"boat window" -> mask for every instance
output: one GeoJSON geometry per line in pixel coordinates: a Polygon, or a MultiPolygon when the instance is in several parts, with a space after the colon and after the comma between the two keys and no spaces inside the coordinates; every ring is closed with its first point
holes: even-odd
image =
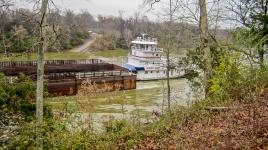
{"type": "Polygon", "coordinates": [[[145,71],[145,74],[148,74],[148,71],[145,71]]]}
{"type": "Polygon", "coordinates": [[[153,71],[150,72],[153,73],[153,71]]]}
{"type": "Polygon", "coordinates": [[[159,54],[156,54],[157,57],[159,54]]]}
{"type": "Polygon", "coordinates": [[[159,73],[159,71],[156,72],[159,73]]]}

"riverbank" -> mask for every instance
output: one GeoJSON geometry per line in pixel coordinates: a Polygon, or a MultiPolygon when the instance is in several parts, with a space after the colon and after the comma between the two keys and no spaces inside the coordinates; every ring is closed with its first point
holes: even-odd
{"type": "Polygon", "coordinates": [[[171,119],[162,119],[164,120],[157,123],[161,125],[156,125],[149,135],[145,136],[140,144],[134,146],[134,149],[144,150],[147,149],[215,149],[268,149],[268,107],[267,96],[265,97],[258,97],[255,102],[246,104],[242,103],[237,103],[235,102],[229,105],[230,109],[222,110],[210,110],[206,108],[206,105],[202,104],[195,104],[192,108],[175,110],[172,115],[171,119]],[[231,109],[233,108],[240,108],[238,109],[231,109]]]}
{"type": "MultiPolygon", "coordinates": [[[[85,59],[92,59],[102,57],[106,58],[119,57],[126,57],[129,51],[127,50],[121,49],[118,49],[114,50],[108,50],[104,52],[102,51],[84,52],[72,52],[68,51],[56,52],[46,52],[45,55],[45,59],[48,60],[59,60],[78,59],[76,60],[85,59]]],[[[13,53],[8,55],[10,56],[8,57],[7,58],[4,54],[0,54],[0,57],[1,61],[32,61],[37,60],[37,54],[35,53],[13,53]]]]}
{"type": "MultiPolygon", "coordinates": [[[[207,101],[197,102],[189,107],[184,107],[174,106],[170,114],[162,114],[152,113],[151,123],[144,123],[140,116],[137,114],[128,119],[107,118],[103,121],[104,127],[104,131],[100,132],[91,131],[91,122],[90,118],[85,120],[88,124],[72,126],[81,128],[75,132],[69,132],[70,125],[66,127],[66,121],[61,114],[55,115],[53,121],[46,121],[44,129],[46,134],[44,134],[44,148],[46,149],[57,147],[63,149],[123,149],[143,150],[154,149],[167,149],[171,150],[186,149],[267,149],[268,143],[268,104],[267,100],[268,96],[257,97],[253,102],[246,103],[234,101],[223,106],[231,108],[224,110],[208,109],[210,105],[207,101]]],[[[16,138],[14,142],[22,148],[28,148],[34,146],[34,130],[35,124],[28,124],[23,129],[21,135],[16,138]]]]}

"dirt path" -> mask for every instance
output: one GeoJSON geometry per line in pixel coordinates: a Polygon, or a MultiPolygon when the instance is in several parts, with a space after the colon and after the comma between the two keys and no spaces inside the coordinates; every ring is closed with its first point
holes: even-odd
{"type": "Polygon", "coordinates": [[[84,43],[84,44],[70,50],[68,51],[73,52],[82,52],[89,51],[89,48],[90,46],[96,38],[97,37],[93,37],[89,39],[87,39],[84,43]]]}

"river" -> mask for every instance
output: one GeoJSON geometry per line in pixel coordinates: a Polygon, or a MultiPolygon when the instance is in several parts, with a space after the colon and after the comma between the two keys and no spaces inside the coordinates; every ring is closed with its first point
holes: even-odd
{"type": "MultiPolygon", "coordinates": [[[[154,111],[161,114],[164,109],[166,109],[167,104],[166,99],[167,95],[166,90],[166,80],[158,80],[156,81],[141,81],[137,82],[137,89],[133,90],[98,93],[93,93],[89,95],[83,96],[58,97],[54,98],[49,98],[46,100],[52,107],[54,111],[64,111],[77,114],[79,113],[85,116],[90,113],[93,117],[94,122],[101,122],[110,118],[116,119],[127,118],[134,114],[138,114],[142,116],[150,116],[154,111]]],[[[190,101],[191,94],[190,91],[191,91],[186,79],[180,78],[182,79],[171,79],[171,96],[172,106],[177,105],[181,105],[186,106],[190,101]]],[[[118,55],[120,56],[106,55],[104,51],[99,57],[107,61],[115,63],[119,65],[123,63],[126,59],[126,54],[118,55]]],[[[80,117],[80,119],[85,120],[84,117],[80,117]]]]}

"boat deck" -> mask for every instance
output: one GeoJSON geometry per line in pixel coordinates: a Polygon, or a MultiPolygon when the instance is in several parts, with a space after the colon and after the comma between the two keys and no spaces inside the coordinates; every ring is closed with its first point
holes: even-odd
{"type": "MultiPolygon", "coordinates": [[[[107,63],[101,60],[95,59],[88,60],[49,60],[44,62],[45,64],[44,69],[45,75],[44,77],[48,84],[48,90],[50,94],[54,96],[73,95],[79,94],[89,92],[102,92],[118,90],[127,90],[136,88],[136,75],[132,74],[126,69],[122,67],[112,64],[107,63]],[[86,88],[94,89],[94,91],[85,91],[86,88]]],[[[37,61],[17,61],[15,62],[0,62],[0,72],[4,73],[7,76],[17,76],[22,73],[28,76],[35,81],[37,72],[37,61]]]]}

